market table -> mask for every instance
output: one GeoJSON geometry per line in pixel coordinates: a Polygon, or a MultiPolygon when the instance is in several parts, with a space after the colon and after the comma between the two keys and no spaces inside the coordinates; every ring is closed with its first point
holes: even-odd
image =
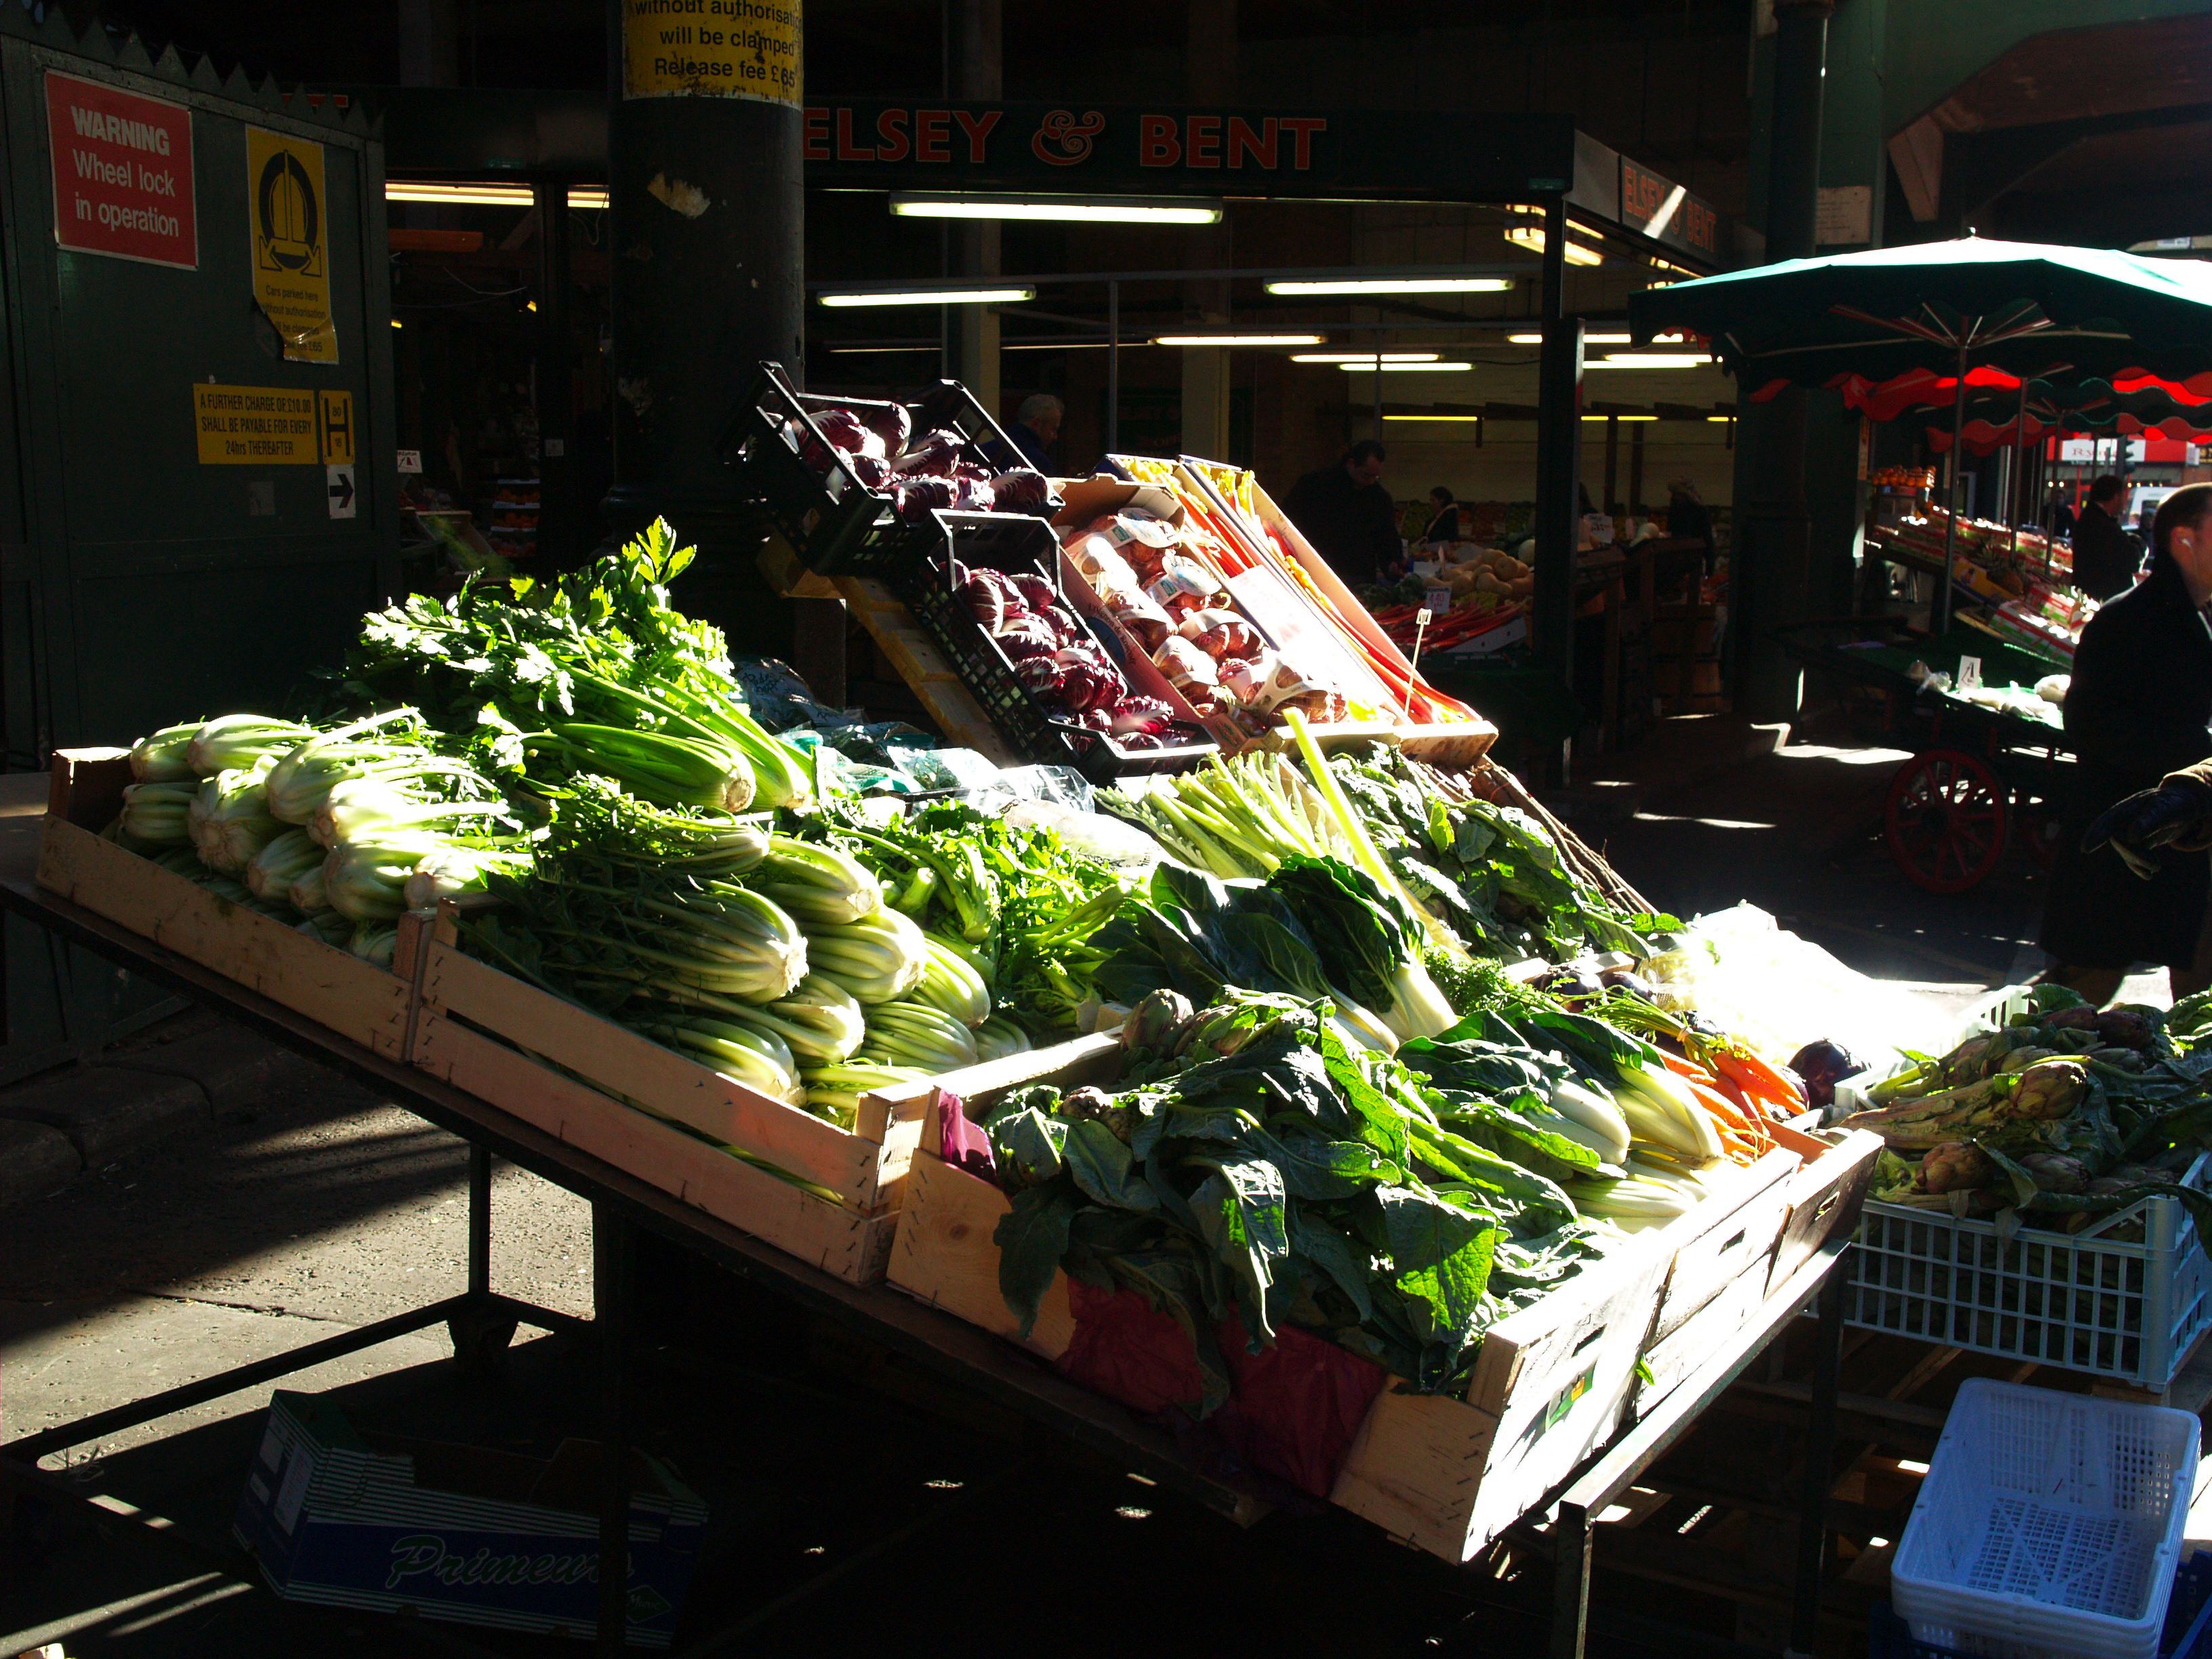
{"type": "MultiPolygon", "coordinates": [[[[471,1146],[466,1291],[318,1342],[0,1444],[0,1455],[34,1467],[39,1458],[443,1322],[450,1328],[459,1364],[478,1365],[503,1349],[519,1323],[550,1330],[589,1330],[601,1337],[598,1409],[603,1445],[629,1444],[629,1267],[635,1231],[641,1227],[956,1380],[971,1390],[1245,1525],[1258,1520],[1268,1505],[1252,1487],[1197,1471],[1176,1451],[1171,1437],[969,1324],[883,1287],[860,1288],[820,1271],[413,1066],[379,1054],[134,932],[38,887],[34,877],[49,783],[43,774],[0,776],[0,906],[155,983],[189,997],[366,1085],[471,1146]],[[594,1217],[594,1318],[586,1322],[496,1294],[489,1289],[490,1159],[495,1154],[590,1201],[594,1217]]],[[[1531,1522],[1550,1513],[1557,1582],[1550,1652],[1558,1659],[1581,1654],[1587,1620],[1590,1536],[1595,1516],[1671,1448],[1789,1322],[1816,1301],[1820,1321],[1792,1635],[1793,1650],[1809,1654],[1815,1632],[1842,1330],[1839,1267],[1849,1230],[1813,1255],[1699,1370],[1528,1512],[1531,1522]]],[[[610,1456],[603,1462],[599,1584],[627,1579],[627,1460],[610,1456]]],[[[624,1652],[622,1605],[602,1595],[598,1648],[605,1655],[624,1652]]]]}

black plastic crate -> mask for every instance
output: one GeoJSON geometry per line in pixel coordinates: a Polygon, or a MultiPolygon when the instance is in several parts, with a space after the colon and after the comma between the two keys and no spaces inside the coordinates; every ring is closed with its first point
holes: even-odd
{"type": "MultiPolygon", "coordinates": [[[[1109,782],[1119,777],[1186,769],[1218,750],[1212,740],[1156,750],[1125,749],[1109,736],[1054,717],[1023,686],[1012,663],[951,589],[950,562],[1041,577],[1058,589],[1056,539],[1043,521],[1024,516],[945,512],[933,514],[939,532],[933,556],[915,559],[902,567],[901,590],[909,609],[947,656],[957,674],[1016,751],[1028,761],[1073,766],[1095,782],[1109,782]]],[[[1068,611],[1109,659],[1124,667],[1117,641],[1101,637],[1093,620],[1071,603],[1068,611]]]]}
{"type": "MultiPolygon", "coordinates": [[[[2182,1562],[2176,1572],[2158,1650],[2160,1659],[2212,1659],[2212,1554],[2200,1554],[2182,1562]]],[[[1915,1641],[1906,1623],[1885,1602],[1873,1608],[1869,1625],[1869,1659],[1972,1659],[1959,1650],[1915,1641]]]]}
{"type": "MultiPolygon", "coordinates": [[[[822,574],[888,575],[938,548],[940,532],[933,523],[902,521],[894,512],[891,495],[866,488],[816,424],[817,413],[833,407],[848,408],[863,417],[893,406],[886,401],[801,393],[794,389],[779,364],[765,362],[725,438],[724,454],[739,471],[744,484],[807,568],[822,574]],[[830,459],[827,471],[818,474],[805,458],[811,445],[830,459]]],[[[994,455],[1019,454],[1009,438],[963,385],[945,380],[905,405],[916,435],[941,428],[961,434],[964,458],[1003,472],[994,455]]],[[[1046,513],[1056,513],[1063,503],[1050,494],[1046,513]]]]}

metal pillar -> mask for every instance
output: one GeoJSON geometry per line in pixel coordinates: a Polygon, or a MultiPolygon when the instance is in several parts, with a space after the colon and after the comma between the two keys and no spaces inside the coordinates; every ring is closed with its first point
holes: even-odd
{"type": "Polygon", "coordinates": [[[1583,333],[1580,319],[1565,316],[1565,253],[1566,229],[1564,198],[1554,197],[1546,205],[1541,283],[1542,343],[1540,359],[1533,623],[1536,654],[1570,688],[1573,678],[1573,604],[1574,564],[1577,543],[1580,412],[1583,333]]]}
{"type": "Polygon", "coordinates": [[[540,559],[557,565],[573,558],[596,541],[596,534],[576,498],[574,455],[574,421],[572,351],[570,240],[566,180],[537,181],[532,189],[538,222],[538,269],[536,284],[536,411],[539,437],[540,505],[536,546],[540,559]]]}
{"type": "Polygon", "coordinates": [[[759,539],[719,451],[736,401],[751,384],[758,361],[777,360],[804,384],[801,112],[796,104],[718,94],[627,95],[623,0],[609,0],[611,216],[615,481],[605,509],[611,525],[624,532],[663,515],[708,555],[738,553],[748,568],[759,539]]]}
{"type": "Polygon", "coordinates": [[[598,1345],[601,1468],[597,1648],[603,1659],[617,1659],[625,1652],[629,1569],[629,1370],[627,1354],[633,1241],[631,1223],[610,1202],[593,1206],[594,1332],[598,1345]]]}
{"type": "MultiPolygon", "coordinates": [[[[946,76],[950,96],[963,100],[988,101],[1003,97],[1004,0],[950,0],[946,6],[946,76]]],[[[1001,318],[995,306],[944,307],[955,375],[994,416],[1001,415],[1001,318]]],[[[982,279],[995,277],[1002,271],[1002,227],[995,221],[954,222],[949,246],[951,276],[982,279]]]]}
{"type": "MultiPolygon", "coordinates": [[[[1757,719],[1789,719],[1796,713],[1802,673],[1775,641],[1775,630],[1806,615],[1811,580],[1812,529],[1806,494],[1806,392],[1792,386],[1768,403],[1745,404],[1736,489],[1738,531],[1731,562],[1735,623],[1729,631],[1731,680],[1740,710],[1757,719]]],[[[1774,0],[1777,23],[1767,189],[1767,257],[1775,261],[1811,257],[1815,243],[1826,33],[1834,0],[1774,0]]]]}
{"type": "Polygon", "coordinates": [[[1107,315],[1109,337],[1109,349],[1103,449],[1109,454],[1119,451],[1118,415],[1119,411],[1119,281],[1109,280],[1107,284],[1107,315]]]}

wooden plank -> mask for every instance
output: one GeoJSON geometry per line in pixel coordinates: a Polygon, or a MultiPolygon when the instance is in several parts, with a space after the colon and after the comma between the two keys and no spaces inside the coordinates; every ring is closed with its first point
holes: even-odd
{"type": "Polygon", "coordinates": [[[40,886],[218,972],[388,1058],[404,1058],[411,992],[410,982],[258,912],[217,896],[198,884],[62,817],[49,817],[44,825],[37,874],[40,886]]]}
{"type": "MultiPolygon", "coordinates": [[[[1769,1271],[1768,1294],[1779,1290],[1813,1255],[1837,1236],[1856,1231],[1882,1146],[1880,1137],[1863,1130],[1853,1130],[1814,1157],[1788,1182],[1784,1195],[1789,1207],[1769,1271]]],[[[1774,1132],[1778,1141],[1788,1146],[1800,1140],[1820,1146],[1823,1143],[1778,1125],[1774,1132]]]]}
{"type": "Polygon", "coordinates": [[[1772,1253],[1788,1211],[1786,1185],[1803,1165],[1797,1152],[1778,1148],[1747,1167],[1735,1169],[1714,1180],[1715,1195],[1658,1233],[1656,1242],[1672,1254],[1650,1337],[1654,1342],[1670,1335],[1730,1285],[1747,1275],[1756,1277],[1762,1297],[1769,1277],[1765,1260],[1772,1253]]]}
{"type": "MultiPolygon", "coordinates": [[[[894,1201],[882,1177],[883,1146],[708,1069],[657,1042],[592,1014],[443,943],[430,945],[422,981],[425,1005],[460,1018],[720,1142],[738,1146],[832,1191],[864,1214],[894,1201]]],[[[510,1102],[492,1097],[491,1103],[513,1110],[510,1102]]]]}
{"type": "Polygon", "coordinates": [[[415,1063],[428,1073],[731,1224],[850,1283],[878,1283],[888,1262],[896,1215],[862,1216],[814,1195],[640,1109],[630,1108],[461,1024],[434,1006],[425,1006],[418,1025],[415,1063]]]}
{"type": "Polygon", "coordinates": [[[1057,1358],[1073,1341],[1073,1326],[1065,1273],[1056,1275],[1040,1307],[1039,1316],[1030,1338],[1024,1340],[1000,1291],[998,1277],[999,1253],[992,1236],[1011,1207],[1000,1189],[925,1151],[915,1158],[909,1176],[908,1198],[891,1250],[888,1277],[891,1286],[1048,1358],[1057,1358]]]}

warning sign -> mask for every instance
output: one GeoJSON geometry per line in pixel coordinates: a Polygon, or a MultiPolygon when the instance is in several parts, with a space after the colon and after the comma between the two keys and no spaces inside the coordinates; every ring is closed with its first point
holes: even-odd
{"type": "Polygon", "coordinates": [[[331,314],[323,145],[248,125],[246,137],[248,207],[254,289],[257,300],[282,338],[284,358],[326,364],[338,362],[338,349],[331,314]]]}
{"type": "Polygon", "coordinates": [[[191,386],[198,459],[201,465],[316,465],[320,459],[316,392],[310,390],[195,384],[191,386]]]}
{"type": "Polygon", "coordinates": [[[630,98],[680,95],[735,97],[797,106],[801,102],[802,0],[624,0],[624,96],[630,98]]]}
{"type": "Polygon", "coordinates": [[[191,112],[182,106],[50,70],[46,77],[57,243],[65,249],[186,269],[197,269],[196,185],[191,112]]]}

